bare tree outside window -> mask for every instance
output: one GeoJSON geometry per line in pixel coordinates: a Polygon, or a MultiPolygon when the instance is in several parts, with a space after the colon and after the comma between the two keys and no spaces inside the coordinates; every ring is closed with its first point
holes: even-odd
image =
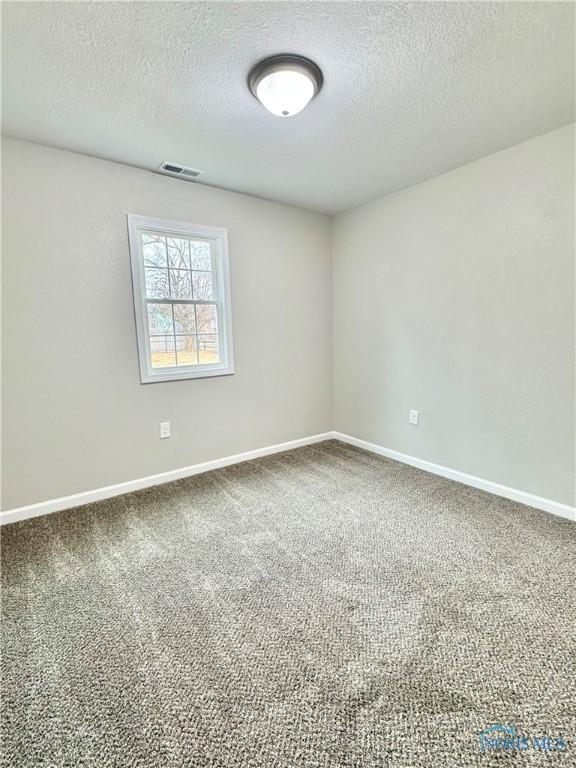
{"type": "Polygon", "coordinates": [[[227,234],[225,229],[184,223],[129,214],[128,221],[141,382],[146,383],[192,378],[229,375],[234,372],[232,343],[227,234]]]}
{"type": "Polygon", "coordinates": [[[218,363],[220,359],[218,345],[218,318],[214,294],[213,266],[209,242],[144,233],[142,239],[148,310],[148,325],[152,366],[161,368],[182,365],[197,365],[218,363]],[[158,303],[163,299],[167,303],[158,303]]]}

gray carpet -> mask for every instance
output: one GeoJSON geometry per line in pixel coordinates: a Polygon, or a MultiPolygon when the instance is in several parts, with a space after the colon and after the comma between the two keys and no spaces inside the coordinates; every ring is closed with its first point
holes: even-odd
{"type": "Polygon", "coordinates": [[[575,605],[574,588],[575,524],[332,441],[7,527],[3,530],[3,701],[5,766],[193,768],[372,768],[380,765],[413,768],[525,765],[576,766],[575,605]],[[563,737],[564,751],[543,752],[527,740],[527,749],[479,749],[479,732],[495,723],[515,727],[518,738],[563,737]]]}

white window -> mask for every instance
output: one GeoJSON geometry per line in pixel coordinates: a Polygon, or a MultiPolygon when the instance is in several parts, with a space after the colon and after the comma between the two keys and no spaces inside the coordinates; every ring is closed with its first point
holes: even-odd
{"type": "Polygon", "coordinates": [[[128,221],[136,322],[141,378],[142,383],[233,374],[233,365],[229,278],[226,230],[128,214],[128,221]]]}

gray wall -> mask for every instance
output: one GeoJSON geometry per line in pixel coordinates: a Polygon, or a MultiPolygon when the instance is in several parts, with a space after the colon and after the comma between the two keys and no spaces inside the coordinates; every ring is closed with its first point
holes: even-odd
{"type": "Polygon", "coordinates": [[[331,351],[330,220],[324,216],[246,196],[163,177],[137,169],[18,141],[4,140],[3,300],[4,430],[3,457],[4,509],[112,484],[329,430],[331,426],[331,351]],[[229,234],[236,374],[229,377],[141,385],[139,379],[126,222],[127,212],[227,227],[229,234]],[[174,437],[160,441],[159,421],[171,420],[174,437]]]}
{"type": "Polygon", "coordinates": [[[424,459],[564,503],[574,502],[574,169],[573,127],[567,127],[332,219],[316,214],[238,194],[169,179],[132,168],[12,140],[4,140],[3,301],[4,425],[3,435],[4,509],[112,484],[333,429],[424,459]],[[229,228],[236,373],[231,377],[141,385],[139,379],[125,216],[127,211],[229,228]],[[159,441],[157,424],[172,420],[174,438],[159,441]],[[420,410],[420,425],[408,425],[408,409],[420,410]]]}
{"type": "Polygon", "coordinates": [[[334,330],[334,429],[407,454],[564,503],[574,503],[574,129],[571,125],[334,218],[333,234],[334,330]],[[420,424],[412,427],[408,422],[408,409],[420,410],[420,424]]]}

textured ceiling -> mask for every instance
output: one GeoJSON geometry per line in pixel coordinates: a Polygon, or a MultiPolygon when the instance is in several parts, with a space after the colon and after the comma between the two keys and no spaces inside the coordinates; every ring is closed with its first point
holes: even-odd
{"type": "Polygon", "coordinates": [[[573,3],[475,2],[324,2],[102,2],[3,2],[3,128],[5,134],[152,169],[166,159],[206,170],[205,182],[330,213],[352,207],[574,121],[574,7],[573,3]],[[274,118],[255,101],[246,87],[246,74],[255,60],[279,52],[298,52],[316,60],[326,78],[322,92],[302,114],[290,119],[274,118]]]}

